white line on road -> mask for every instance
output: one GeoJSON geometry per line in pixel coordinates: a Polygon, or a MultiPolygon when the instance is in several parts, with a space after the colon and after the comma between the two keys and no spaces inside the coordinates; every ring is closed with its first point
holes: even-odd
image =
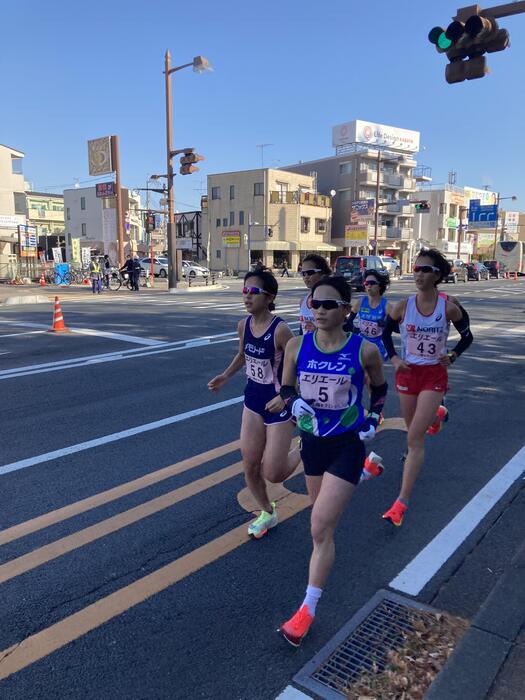
{"type": "MultiPolygon", "coordinates": [[[[163,341],[124,334],[116,333],[94,329],[80,328],[69,326],[68,328],[70,332],[86,335],[104,337],[111,339],[137,344],[150,346],[154,345],[165,344],[165,341],[163,341]]],[[[0,323],[23,327],[43,329],[50,329],[47,325],[38,323],[22,322],[15,321],[1,320],[0,323]]]]}
{"type": "Polygon", "coordinates": [[[487,483],[438,534],[390,583],[390,587],[414,596],[419,594],[424,587],[446,562],[508,490],[525,472],[525,446],[487,483]]]}
{"type": "Polygon", "coordinates": [[[2,339],[10,337],[16,337],[25,335],[29,335],[46,333],[46,331],[42,330],[36,330],[32,331],[23,331],[18,333],[2,334],[0,335],[0,339],[2,339]]]}
{"type": "Polygon", "coordinates": [[[300,691],[292,686],[287,686],[282,693],[277,696],[276,700],[311,700],[311,696],[304,693],[300,691]]]}
{"type": "Polygon", "coordinates": [[[8,464],[0,466],[0,476],[9,473],[23,469],[45,462],[73,454],[106,444],[114,442],[136,435],[180,422],[195,417],[237,404],[243,401],[244,396],[240,396],[217,403],[212,404],[152,422],[114,433],[96,438],[80,443],[8,464]]]}

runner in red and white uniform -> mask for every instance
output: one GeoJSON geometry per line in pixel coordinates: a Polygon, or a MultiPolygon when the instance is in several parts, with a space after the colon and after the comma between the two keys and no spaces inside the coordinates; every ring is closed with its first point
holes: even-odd
{"type": "Polygon", "coordinates": [[[301,302],[300,307],[300,323],[301,335],[315,331],[316,329],[313,312],[311,305],[311,290],[323,277],[331,275],[331,270],[325,258],[320,255],[314,254],[310,254],[305,257],[301,264],[301,274],[305,285],[309,290],[301,302]]]}
{"type": "Polygon", "coordinates": [[[416,479],[424,459],[424,439],[426,431],[435,419],[436,413],[448,388],[448,376],[447,369],[473,341],[467,320],[459,307],[438,293],[437,286],[449,272],[450,266],[439,250],[431,249],[422,252],[415,261],[414,276],[417,294],[395,304],[388,317],[383,335],[383,342],[396,371],[396,386],[400,400],[401,412],[407,426],[407,452],[399,497],[383,517],[399,527],[402,523],[416,479]],[[461,337],[454,349],[447,353],[446,346],[450,321],[454,324],[461,337]],[[392,334],[398,322],[402,341],[402,356],[397,354],[392,341],[392,334]]]}

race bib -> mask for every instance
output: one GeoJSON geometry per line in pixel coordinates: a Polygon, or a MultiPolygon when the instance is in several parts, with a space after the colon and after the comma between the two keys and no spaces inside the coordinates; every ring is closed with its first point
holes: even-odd
{"type": "Polygon", "coordinates": [[[381,335],[381,331],[378,322],[362,319],[360,319],[359,324],[360,329],[362,334],[366,337],[372,338],[376,338],[381,335]]]}
{"type": "Polygon", "coordinates": [[[437,360],[442,352],[444,347],[443,336],[434,334],[418,333],[411,333],[407,339],[407,350],[408,354],[417,357],[430,360],[437,360]]]}
{"type": "Polygon", "coordinates": [[[273,370],[270,359],[265,359],[255,358],[245,354],[246,364],[246,372],[248,379],[261,384],[274,384],[273,370]]]}
{"type": "Polygon", "coordinates": [[[317,373],[301,372],[300,379],[300,389],[301,397],[306,401],[311,401],[313,408],[333,410],[341,410],[347,408],[349,404],[349,395],[352,391],[351,378],[347,375],[321,374],[317,373]]]}

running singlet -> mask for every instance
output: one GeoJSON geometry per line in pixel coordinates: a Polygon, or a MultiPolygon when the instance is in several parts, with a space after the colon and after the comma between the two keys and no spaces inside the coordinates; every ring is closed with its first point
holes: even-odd
{"type": "Polygon", "coordinates": [[[361,299],[361,305],[354,321],[354,325],[359,328],[360,335],[367,340],[376,344],[381,354],[385,359],[388,357],[385,348],[381,339],[386,318],[387,299],[381,298],[380,302],[376,308],[370,307],[368,296],[361,299]]]}
{"type": "Polygon", "coordinates": [[[245,319],[244,334],[244,352],[246,364],[247,384],[244,394],[256,395],[265,403],[275,397],[279,393],[282,374],[283,353],[275,350],[275,332],[277,327],[282,321],[280,317],[275,317],[263,335],[258,337],[253,335],[251,329],[251,315],[245,319]]]}
{"type": "Polygon", "coordinates": [[[311,292],[308,292],[301,302],[300,307],[300,322],[301,328],[303,335],[307,333],[315,331],[315,322],[312,309],[308,303],[311,297],[311,292]]]}
{"type": "Polygon", "coordinates": [[[439,357],[445,353],[449,329],[449,324],[446,317],[446,300],[438,295],[434,311],[428,316],[421,314],[417,308],[416,295],[408,298],[404,317],[400,323],[400,331],[402,343],[402,357],[407,363],[417,365],[434,365],[439,363],[439,357]]]}
{"type": "Polygon", "coordinates": [[[297,359],[297,373],[301,397],[315,409],[315,416],[303,416],[298,419],[299,430],[318,436],[332,436],[357,430],[363,421],[364,417],[362,398],[364,375],[360,354],[364,339],[351,333],[346,342],[336,353],[325,353],[316,346],[317,333],[313,332],[303,336],[297,359]]]}

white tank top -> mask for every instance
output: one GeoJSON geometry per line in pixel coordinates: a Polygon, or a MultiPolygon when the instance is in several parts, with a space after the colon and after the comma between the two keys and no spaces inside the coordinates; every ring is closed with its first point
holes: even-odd
{"type": "Polygon", "coordinates": [[[311,292],[308,292],[301,302],[300,307],[300,323],[303,335],[304,334],[315,331],[315,323],[312,308],[308,306],[308,301],[311,296],[311,292]]]}
{"type": "Polygon", "coordinates": [[[408,298],[404,317],[400,324],[400,329],[402,344],[402,357],[408,364],[419,365],[434,365],[439,363],[439,356],[445,354],[449,329],[449,325],[446,316],[446,300],[439,295],[434,310],[429,316],[422,315],[417,307],[415,295],[408,298]]]}

